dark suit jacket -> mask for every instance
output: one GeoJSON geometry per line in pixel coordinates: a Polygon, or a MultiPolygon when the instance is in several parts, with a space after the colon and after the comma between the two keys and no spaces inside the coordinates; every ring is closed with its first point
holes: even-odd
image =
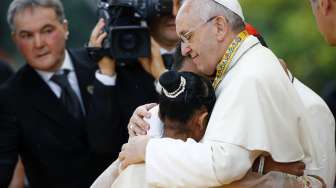
{"type": "Polygon", "coordinates": [[[5,63],[6,62],[0,61],[0,84],[4,83],[5,81],[9,79],[9,77],[13,75],[13,71],[10,67],[10,66],[5,63]]]}
{"type": "MultiPolygon", "coordinates": [[[[8,81],[0,91],[0,187],[6,187],[9,182],[19,154],[21,156],[27,175],[28,179],[32,188],[44,188],[48,187],[67,188],[82,188],[89,187],[96,178],[115,159],[110,156],[106,156],[95,153],[96,149],[90,147],[98,144],[90,144],[88,137],[99,137],[101,133],[96,131],[90,132],[87,131],[89,125],[85,120],[81,121],[72,118],[63,107],[58,99],[49,87],[36,72],[29,65],[25,65],[12,79],[8,81]]],[[[92,104],[92,96],[91,92],[93,87],[97,87],[97,90],[107,88],[95,80],[95,74],[96,67],[88,61],[86,54],[73,51],[69,51],[72,59],[85,107],[87,112],[92,104]]]]}
{"type": "MultiPolygon", "coordinates": [[[[108,92],[104,92],[97,93],[94,97],[95,102],[89,113],[90,121],[92,126],[89,127],[90,132],[96,132],[96,134],[103,132],[107,132],[111,134],[102,134],[98,137],[89,137],[91,141],[90,143],[95,144],[92,148],[97,149],[96,153],[103,153],[117,157],[120,151],[122,144],[126,143],[128,139],[128,134],[127,125],[132,114],[136,107],[144,104],[158,101],[158,94],[155,89],[154,84],[154,78],[142,68],[138,62],[131,62],[125,65],[121,65],[117,66],[117,76],[116,85],[112,87],[108,92]],[[103,113],[94,113],[98,111],[103,113]]],[[[103,91],[107,90],[99,90],[103,91]]]]}

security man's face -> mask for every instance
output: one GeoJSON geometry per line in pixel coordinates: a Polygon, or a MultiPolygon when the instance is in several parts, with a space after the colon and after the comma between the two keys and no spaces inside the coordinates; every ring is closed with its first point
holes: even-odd
{"type": "Polygon", "coordinates": [[[182,5],[182,0],[172,0],[173,2],[173,8],[172,15],[159,17],[153,19],[150,25],[151,34],[158,43],[163,47],[169,46],[170,47],[175,47],[176,44],[178,40],[178,37],[176,31],[175,18],[177,14],[178,8],[179,10],[181,3],[182,5]]]}
{"type": "Polygon", "coordinates": [[[14,24],[15,30],[12,34],[13,39],[17,46],[17,47],[22,54],[29,65],[38,70],[47,71],[52,72],[57,70],[61,65],[64,59],[66,41],[68,33],[68,28],[65,20],[62,24],[59,20],[54,9],[50,8],[40,7],[29,7],[17,13],[14,18],[14,24]]]}

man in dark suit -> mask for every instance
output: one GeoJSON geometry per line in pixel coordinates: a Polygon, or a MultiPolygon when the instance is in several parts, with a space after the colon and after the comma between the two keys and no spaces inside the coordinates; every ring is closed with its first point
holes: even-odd
{"type": "Polygon", "coordinates": [[[92,98],[96,93],[101,93],[110,89],[97,79],[99,73],[95,71],[96,67],[89,59],[85,51],[65,49],[68,32],[67,23],[64,16],[62,4],[59,0],[13,0],[8,11],[8,21],[11,27],[13,39],[19,50],[28,63],[15,74],[0,90],[0,187],[7,187],[10,180],[19,155],[23,162],[31,188],[59,187],[80,188],[88,187],[95,179],[112,161],[111,157],[95,153],[91,146],[95,145],[87,137],[97,137],[101,135],[89,135],[96,133],[87,131],[86,116],[93,103],[92,98]]]}
{"type": "Polygon", "coordinates": [[[9,77],[13,75],[13,71],[10,67],[9,65],[2,61],[0,61],[0,84],[4,83],[9,77]]]}
{"type": "MultiPolygon", "coordinates": [[[[170,15],[167,15],[153,18],[149,24],[149,30],[152,37],[151,50],[151,58],[142,58],[137,61],[124,63],[118,62],[110,58],[105,57],[98,62],[100,70],[105,77],[105,83],[112,87],[109,94],[96,95],[94,100],[96,105],[93,106],[94,117],[90,121],[95,122],[95,126],[89,127],[90,132],[109,132],[111,135],[90,138],[97,144],[94,148],[100,153],[109,153],[117,158],[122,145],[127,142],[129,134],[135,134],[132,132],[128,132],[127,126],[130,118],[133,112],[137,106],[158,101],[158,93],[160,90],[157,81],[161,74],[171,66],[173,60],[168,56],[173,56],[178,38],[175,26],[175,17],[179,8],[183,0],[171,0],[173,4],[173,8],[170,15]],[[98,115],[96,111],[102,112],[98,115]]],[[[89,44],[90,47],[101,47],[102,40],[106,37],[107,33],[102,32],[105,25],[104,20],[101,19],[93,31],[91,37],[89,44]]]]}

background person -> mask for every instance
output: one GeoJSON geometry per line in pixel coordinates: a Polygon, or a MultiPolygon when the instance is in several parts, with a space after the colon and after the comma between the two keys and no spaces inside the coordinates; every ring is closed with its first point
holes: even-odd
{"type": "MultiPolygon", "coordinates": [[[[58,0],[13,0],[8,10],[8,22],[12,30],[12,35],[14,42],[24,58],[26,63],[14,76],[1,87],[0,94],[0,187],[7,187],[10,181],[19,156],[22,160],[31,188],[48,187],[67,187],[76,188],[89,187],[99,174],[113,161],[112,157],[99,153],[94,152],[92,141],[88,139],[88,135],[96,133],[87,131],[87,125],[86,117],[92,102],[93,96],[101,90],[109,90],[96,78],[99,74],[95,65],[89,58],[85,50],[72,50],[66,49],[66,42],[69,36],[68,25],[64,13],[62,3],[58,0]]],[[[101,133],[91,137],[99,137],[101,133]]]]}
{"type": "Polygon", "coordinates": [[[319,29],[322,34],[327,42],[331,45],[334,46],[336,45],[336,2],[335,0],[310,0],[315,18],[319,29]]]}
{"type": "MultiPolygon", "coordinates": [[[[96,137],[90,137],[97,145],[93,147],[100,153],[105,153],[117,158],[119,152],[122,145],[128,141],[128,133],[127,124],[135,108],[140,105],[158,101],[159,91],[157,81],[161,74],[171,66],[172,62],[164,61],[164,56],[171,55],[175,52],[175,47],[178,40],[175,24],[175,17],[180,5],[183,2],[179,0],[172,0],[173,5],[172,14],[167,16],[155,17],[149,24],[149,32],[152,37],[151,42],[151,57],[147,58],[141,58],[137,61],[131,62],[116,62],[112,57],[105,57],[98,62],[100,71],[104,76],[104,84],[110,86],[112,89],[94,97],[96,102],[92,109],[93,116],[90,120],[92,127],[89,127],[89,131],[98,134],[102,132],[109,132],[111,135],[96,137]],[[102,112],[99,116],[95,115],[97,111],[102,112]]],[[[102,31],[106,23],[104,20],[100,19],[92,33],[89,43],[89,47],[101,47],[103,41],[108,34],[102,31]]]]}

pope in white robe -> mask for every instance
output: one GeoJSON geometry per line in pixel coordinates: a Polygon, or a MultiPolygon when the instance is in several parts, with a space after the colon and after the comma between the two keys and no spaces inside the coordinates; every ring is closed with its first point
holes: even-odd
{"type": "Polygon", "coordinates": [[[307,128],[301,121],[306,121],[302,103],[294,88],[283,71],[275,55],[269,50],[263,47],[255,37],[249,36],[243,43],[234,57],[232,67],[216,91],[217,101],[210,119],[206,133],[201,143],[187,142],[165,138],[161,139],[151,139],[147,145],[146,154],[146,179],[149,184],[159,187],[205,187],[218,186],[222,184],[228,184],[243,177],[251,167],[254,159],[262,153],[267,152],[278,162],[292,162],[301,160],[305,161],[308,169],[315,169],[320,166],[313,160],[315,153],[310,138],[311,134],[307,128]]]}
{"type": "MultiPolygon", "coordinates": [[[[160,139],[151,139],[147,147],[146,156],[146,172],[145,178],[146,186],[155,187],[207,187],[230,183],[243,178],[250,168],[256,156],[265,151],[272,155],[274,159],[280,162],[291,162],[303,159],[307,164],[307,168],[313,170],[319,168],[312,159],[313,153],[311,143],[304,134],[310,134],[309,130],[298,122],[306,117],[301,113],[305,111],[297,106],[304,107],[294,88],[282,70],[276,57],[267,49],[261,46],[255,37],[249,36],[236,54],[244,54],[244,57],[236,56],[234,60],[241,59],[232,65],[233,67],[225,78],[216,92],[218,98],[205,135],[201,144],[191,140],[185,142],[168,138],[160,139]],[[272,87],[274,81],[270,78],[257,84],[249,76],[246,81],[252,86],[240,93],[229,96],[225,96],[227,90],[237,87],[228,83],[229,89],[223,88],[223,83],[233,76],[242,77],[249,75],[255,71],[260,71],[270,77],[278,76],[282,79],[277,81],[280,87],[272,87]],[[251,62],[254,50],[260,53],[257,57],[263,54],[264,61],[257,61],[251,62]],[[262,70],[253,70],[254,65],[264,63],[264,67],[270,69],[268,74],[262,70]],[[242,128],[236,129],[224,126],[230,123],[230,119],[242,128]],[[219,118],[223,112],[228,112],[226,118],[216,122],[214,118],[219,118]],[[237,137],[226,135],[227,139],[220,137],[229,132],[236,132],[237,137]],[[220,126],[224,122],[218,132],[208,132],[215,126],[220,126]],[[239,67],[249,71],[238,74],[239,67]],[[227,110],[219,105],[225,106],[231,104],[231,110],[227,110]],[[257,134],[261,138],[252,137],[250,133],[257,134]],[[249,135],[251,137],[238,137],[239,134],[249,135]],[[261,86],[269,86],[266,92],[261,86]],[[275,122],[268,126],[263,122],[275,122]],[[288,122],[284,125],[291,125],[284,128],[282,122],[288,122]],[[225,99],[225,105],[218,103],[225,99]],[[267,138],[264,133],[273,135],[267,138]],[[270,97],[274,91],[276,97],[270,97]],[[256,94],[250,96],[251,91],[256,94]],[[236,103],[230,102],[234,98],[236,103]],[[251,122],[260,122],[257,125],[251,122]],[[246,54],[244,50],[250,50],[246,54]],[[304,156],[304,150],[308,154],[304,156]],[[267,101],[272,103],[267,105],[267,101]]],[[[131,182],[122,180],[124,176],[129,176],[143,167],[132,166],[121,174],[121,179],[115,182],[114,187],[120,187],[120,183],[131,182]]],[[[151,134],[161,135],[160,127],[156,132],[151,134]]]]}
{"type": "MultiPolygon", "coordinates": [[[[185,142],[168,138],[158,138],[150,139],[147,145],[145,158],[146,168],[146,181],[149,187],[214,187],[227,184],[243,178],[248,172],[255,158],[262,154],[271,155],[275,161],[287,163],[301,160],[305,162],[307,170],[315,171],[321,168],[317,155],[321,150],[314,148],[315,144],[312,139],[312,131],[306,110],[297,92],[282,69],[275,55],[268,49],[262,46],[255,37],[249,36],[241,45],[234,56],[228,72],[216,90],[217,101],[209,121],[206,132],[200,143],[189,140],[185,142]]],[[[230,1],[222,0],[223,4],[230,1]]]]}

